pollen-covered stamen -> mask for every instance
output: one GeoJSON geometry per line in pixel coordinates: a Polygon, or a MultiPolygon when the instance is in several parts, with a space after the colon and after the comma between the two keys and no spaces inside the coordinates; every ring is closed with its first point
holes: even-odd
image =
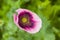
{"type": "Polygon", "coordinates": [[[19,26],[21,26],[23,28],[28,28],[31,27],[29,28],[33,27],[34,23],[32,19],[33,18],[31,14],[28,12],[21,12],[19,16],[17,17],[19,18],[18,21],[19,26]]]}

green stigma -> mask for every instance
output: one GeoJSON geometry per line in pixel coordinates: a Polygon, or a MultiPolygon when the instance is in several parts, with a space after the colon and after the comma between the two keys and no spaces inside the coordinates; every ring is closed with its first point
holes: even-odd
{"type": "Polygon", "coordinates": [[[27,22],[27,18],[23,17],[25,18],[22,18],[22,22],[25,23],[27,22]]]}

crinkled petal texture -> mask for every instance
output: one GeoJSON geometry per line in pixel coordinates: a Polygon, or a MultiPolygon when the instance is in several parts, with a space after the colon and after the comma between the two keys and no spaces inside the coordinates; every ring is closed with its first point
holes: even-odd
{"type": "Polygon", "coordinates": [[[18,14],[16,16],[15,12],[13,16],[14,18],[14,22],[20,29],[32,34],[39,32],[40,28],[41,30],[42,25],[42,21],[40,17],[35,13],[30,11],[31,10],[23,9],[18,9],[16,11],[18,14]],[[22,20],[23,18],[24,20],[22,20]],[[24,19],[24,18],[25,18],[26,19],[24,19]],[[26,21],[26,22],[25,23],[25,21],[26,21]]]}

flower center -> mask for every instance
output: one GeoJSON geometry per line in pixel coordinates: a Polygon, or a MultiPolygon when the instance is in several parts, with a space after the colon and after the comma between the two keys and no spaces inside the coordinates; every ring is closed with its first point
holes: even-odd
{"type": "Polygon", "coordinates": [[[33,18],[31,14],[28,12],[21,12],[19,16],[17,17],[19,18],[18,21],[19,26],[21,26],[23,28],[33,27],[34,23],[32,19],[33,18]]]}
{"type": "Polygon", "coordinates": [[[23,17],[25,18],[22,18],[22,22],[25,23],[27,22],[27,18],[23,17]]]}

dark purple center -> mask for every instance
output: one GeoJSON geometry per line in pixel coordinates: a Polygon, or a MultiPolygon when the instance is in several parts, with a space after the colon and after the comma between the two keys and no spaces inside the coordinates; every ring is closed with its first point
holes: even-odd
{"type": "MultiPolygon", "coordinates": [[[[32,28],[34,24],[34,21],[31,19],[33,18],[31,14],[29,12],[23,11],[25,12],[21,12],[18,17],[18,23],[20,27],[25,28],[32,28]],[[27,20],[27,22],[23,23],[22,20],[22,18],[26,18],[27,20]]],[[[24,19],[24,21],[25,21],[25,20],[24,19]]]]}

